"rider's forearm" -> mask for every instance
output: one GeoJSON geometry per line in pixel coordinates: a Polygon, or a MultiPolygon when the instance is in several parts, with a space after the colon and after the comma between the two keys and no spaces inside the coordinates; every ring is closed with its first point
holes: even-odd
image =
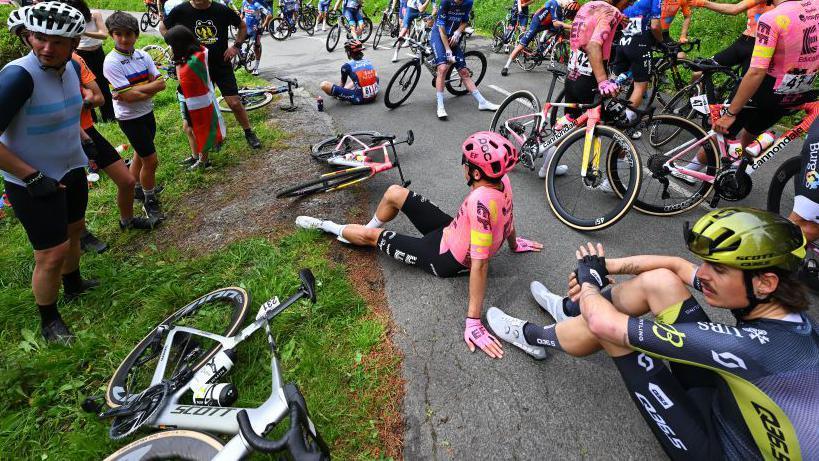
{"type": "Polygon", "coordinates": [[[735,115],[743,109],[745,105],[756,92],[762,83],[767,73],[765,69],[750,67],[743,78],[733,99],[729,107],[729,111],[735,115]]]}
{"type": "Polygon", "coordinates": [[[3,143],[0,143],[0,170],[6,171],[18,178],[23,179],[36,172],[36,169],[25,162],[15,154],[8,149],[3,143]]]}
{"type": "Polygon", "coordinates": [[[602,45],[595,42],[591,42],[586,45],[586,51],[594,76],[598,83],[607,80],[608,76],[603,61],[602,45]]]}
{"type": "Polygon", "coordinates": [[[164,37],[168,30],[163,21],[160,21],[159,24],[159,29],[160,35],[164,37]]]}
{"type": "Polygon", "coordinates": [[[660,19],[651,19],[651,32],[655,40],[659,43],[663,41],[662,30],[661,26],[660,19]]]}
{"type": "Polygon", "coordinates": [[[517,245],[516,238],[517,240],[516,230],[513,228],[507,238],[507,243],[512,250],[516,249],[517,245]]]}
{"type": "Polygon", "coordinates": [[[471,262],[469,284],[469,303],[467,317],[476,318],[480,318],[485,294],[488,276],[489,263],[487,259],[473,259],[471,262]]]}
{"type": "Polygon", "coordinates": [[[682,258],[672,256],[656,255],[638,255],[620,258],[606,258],[606,268],[610,274],[623,274],[638,275],[644,272],[659,269],[666,269],[671,271],[677,275],[684,283],[690,283],[697,268],[694,264],[682,258]]]}
{"type": "Polygon", "coordinates": [[[747,7],[743,6],[743,2],[733,3],[720,3],[709,1],[704,1],[701,7],[720,13],[728,15],[736,15],[746,11],[747,7]]]}
{"type": "Polygon", "coordinates": [[[618,311],[615,306],[602,296],[597,288],[588,283],[584,283],[580,293],[579,302],[581,313],[587,324],[590,331],[599,339],[621,346],[628,347],[628,316],[618,311]]]}

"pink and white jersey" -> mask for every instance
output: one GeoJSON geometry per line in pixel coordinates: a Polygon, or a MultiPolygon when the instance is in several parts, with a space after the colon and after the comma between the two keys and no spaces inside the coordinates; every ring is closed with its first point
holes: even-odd
{"type": "Polygon", "coordinates": [[[444,230],[440,246],[440,254],[450,251],[455,259],[466,267],[470,267],[471,259],[487,259],[497,253],[514,228],[513,219],[513,196],[511,184],[507,175],[502,178],[503,191],[490,187],[479,187],[471,191],[462,204],[455,218],[444,230]]]}
{"type": "Polygon", "coordinates": [[[814,86],[819,69],[819,0],[804,0],[802,1],[788,1],[765,13],[759,19],[755,44],[751,61],[751,67],[766,69],[768,75],[775,78],[774,90],[778,94],[795,94],[810,91],[814,86]]]}
{"type": "Polygon", "coordinates": [[[599,43],[602,47],[603,59],[608,60],[611,53],[611,47],[617,27],[624,15],[615,7],[602,1],[592,1],[583,5],[578,11],[572,24],[570,42],[571,49],[584,51],[587,44],[591,42],[599,43]]]}

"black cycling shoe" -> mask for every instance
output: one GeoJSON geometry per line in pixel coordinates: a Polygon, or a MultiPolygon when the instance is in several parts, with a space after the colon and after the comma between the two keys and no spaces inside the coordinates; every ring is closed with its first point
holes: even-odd
{"type": "Polygon", "coordinates": [[[132,229],[151,230],[158,224],[158,220],[141,217],[133,217],[128,224],[123,224],[121,220],[119,224],[121,230],[132,229]]]}
{"type": "MultiPolygon", "coordinates": [[[[140,201],[140,202],[144,201],[144,192],[142,188],[143,187],[136,187],[135,189],[134,200],[136,201],[140,201]]],[[[165,186],[159,185],[155,187],[155,194],[157,195],[163,191],[165,186]]]]}
{"type": "Polygon", "coordinates": [[[144,211],[148,217],[148,219],[156,221],[163,219],[164,217],[161,210],[161,206],[158,199],[155,196],[152,200],[148,200],[144,201],[143,206],[144,211]]]}
{"type": "Polygon", "coordinates": [[[509,72],[507,67],[503,67],[501,71],[501,76],[508,76],[508,74],[509,72]]]}
{"type": "Polygon", "coordinates": [[[254,149],[260,149],[262,146],[261,142],[252,130],[250,131],[246,131],[245,133],[245,137],[247,141],[248,144],[254,149]]]}
{"type": "Polygon", "coordinates": [[[188,166],[192,165],[195,163],[200,159],[192,157],[188,156],[190,157],[187,157],[183,160],[179,162],[181,164],[179,165],[188,166]]]}
{"type": "Polygon", "coordinates": [[[101,241],[90,232],[86,229],[80,239],[81,248],[83,252],[91,252],[102,253],[108,249],[108,245],[104,242],[101,241]]]}
{"type": "Polygon", "coordinates": [[[41,333],[45,340],[50,343],[58,343],[67,345],[74,341],[75,337],[73,334],[61,319],[57,318],[48,324],[41,327],[41,333]]]}
{"type": "Polygon", "coordinates": [[[67,303],[72,301],[88,291],[101,285],[98,279],[86,279],[81,281],[81,290],[74,292],[64,291],[64,301],[67,303]]]}

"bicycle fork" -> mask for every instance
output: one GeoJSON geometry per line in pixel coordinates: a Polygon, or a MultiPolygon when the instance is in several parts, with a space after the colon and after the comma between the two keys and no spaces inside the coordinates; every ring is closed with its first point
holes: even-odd
{"type": "Polygon", "coordinates": [[[596,182],[597,176],[600,170],[600,160],[602,148],[600,138],[595,136],[595,128],[600,119],[600,107],[591,110],[586,128],[581,167],[581,176],[584,181],[588,183],[587,179],[592,179],[594,183],[591,185],[596,187],[596,182]],[[590,167],[595,177],[591,178],[588,177],[590,167]]]}

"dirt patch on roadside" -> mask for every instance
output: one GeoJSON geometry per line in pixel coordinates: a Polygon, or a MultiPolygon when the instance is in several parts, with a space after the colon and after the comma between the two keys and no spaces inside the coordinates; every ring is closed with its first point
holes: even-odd
{"type": "MultiPolygon", "coordinates": [[[[213,252],[237,240],[252,236],[266,236],[272,240],[293,231],[295,217],[303,214],[330,218],[342,222],[363,222],[369,219],[368,200],[364,190],[314,195],[305,200],[275,199],[276,190],[313,177],[326,170],[310,158],[308,151],[309,145],[336,134],[331,117],[315,110],[315,101],[308,93],[299,91],[296,98],[297,112],[280,111],[278,106],[289,104],[283,99],[274,103],[267,121],[287,133],[287,137],[271,150],[254,156],[219,172],[221,179],[218,184],[188,194],[179,199],[167,217],[166,224],[155,231],[158,250],[175,248],[193,256],[213,252]]],[[[400,371],[401,353],[391,340],[394,324],[385,298],[383,275],[373,251],[338,245],[335,260],[346,267],[347,276],[370,308],[372,316],[385,326],[384,339],[360,362],[362,367],[395,370],[389,377],[383,377],[382,386],[353,397],[357,405],[372,406],[374,402],[387,402],[384,406],[371,409],[382,446],[370,447],[373,454],[402,459],[404,425],[402,409],[404,386],[400,371]]]]}

